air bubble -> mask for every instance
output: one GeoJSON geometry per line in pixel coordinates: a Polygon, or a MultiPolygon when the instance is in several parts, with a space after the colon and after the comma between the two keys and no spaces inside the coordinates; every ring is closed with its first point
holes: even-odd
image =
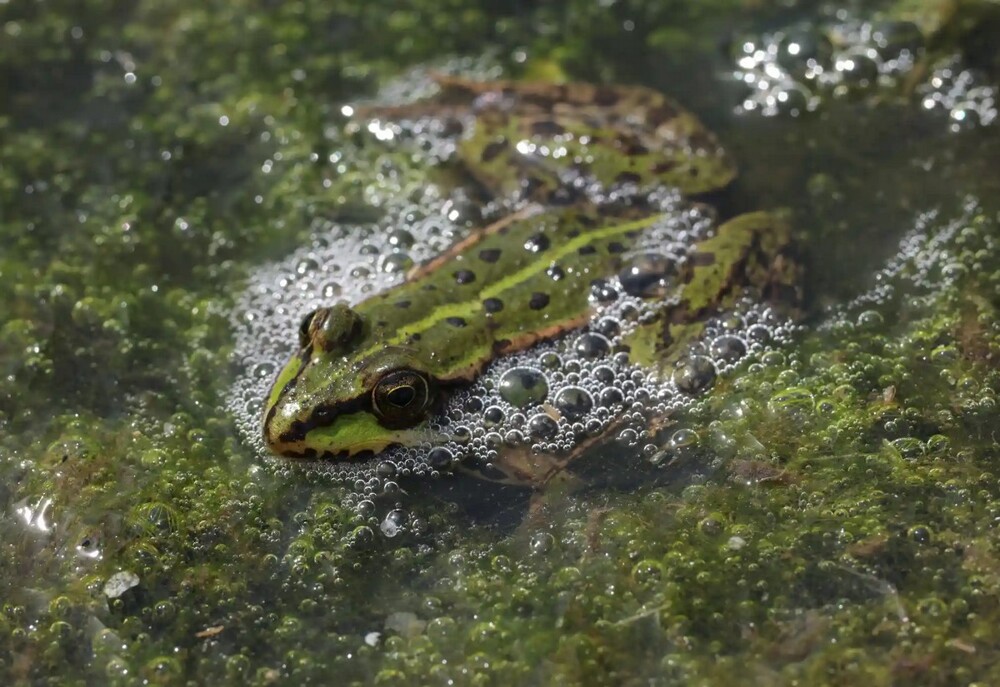
{"type": "Polygon", "coordinates": [[[520,446],[526,443],[524,433],[516,429],[511,429],[504,434],[503,441],[508,446],[515,447],[520,446]]]}
{"type": "Polygon", "coordinates": [[[879,72],[879,58],[873,49],[858,46],[840,54],[835,59],[834,68],[842,77],[847,84],[854,86],[869,86],[877,79],[879,72]]]}
{"type": "Polygon", "coordinates": [[[894,57],[904,52],[915,56],[924,46],[924,37],[920,29],[915,23],[908,21],[883,21],[872,25],[871,33],[872,39],[880,53],[885,58],[894,57]]]}
{"type": "Polygon", "coordinates": [[[623,392],[615,387],[608,387],[601,390],[599,397],[600,405],[606,408],[610,408],[624,403],[625,399],[623,392]]]}
{"type": "Polygon", "coordinates": [[[505,372],[500,379],[499,386],[499,396],[516,408],[525,408],[542,403],[548,395],[548,382],[544,374],[537,369],[524,367],[516,367],[505,372]]]}
{"type": "Polygon", "coordinates": [[[590,411],[593,406],[593,399],[589,392],[581,387],[575,386],[568,386],[559,391],[555,398],[554,403],[555,407],[561,412],[563,416],[571,420],[575,420],[583,417],[590,411]]]}
{"type": "Polygon", "coordinates": [[[755,324],[747,328],[746,336],[747,340],[759,345],[766,346],[770,344],[772,340],[772,334],[769,328],[763,325],[755,324]]]}
{"type": "MultiPolygon", "coordinates": [[[[363,550],[369,549],[374,545],[375,539],[375,535],[372,529],[364,524],[355,528],[351,533],[349,539],[351,546],[356,549],[363,550]]],[[[394,536],[399,532],[393,529],[393,534],[388,536],[394,536]]]]}
{"type": "Polygon", "coordinates": [[[676,450],[688,449],[697,446],[700,440],[699,435],[694,430],[687,428],[683,428],[675,431],[671,436],[668,443],[669,448],[676,450]]]}
{"type": "Polygon", "coordinates": [[[785,69],[797,76],[804,76],[811,68],[823,66],[829,64],[833,49],[830,40],[815,27],[792,28],[782,34],[777,46],[777,62],[785,69]]]}
{"type": "Polygon", "coordinates": [[[530,418],[527,425],[529,434],[536,439],[550,439],[556,436],[558,432],[558,425],[557,421],[546,413],[538,413],[530,418]]]}
{"type": "Polygon", "coordinates": [[[597,321],[593,326],[594,331],[610,339],[617,337],[621,332],[621,324],[616,319],[609,317],[604,317],[597,321]]]}
{"type": "Polygon", "coordinates": [[[395,252],[384,257],[381,263],[381,270],[389,274],[404,273],[411,269],[414,265],[414,261],[407,253],[399,252],[395,252]]]}
{"type": "Polygon", "coordinates": [[[529,542],[529,547],[533,555],[544,555],[548,553],[554,548],[555,542],[553,535],[547,532],[538,532],[532,536],[529,542]]]}
{"type": "Polygon", "coordinates": [[[591,291],[590,298],[597,303],[602,304],[608,304],[618,299],[619,295],[617,290],[604,279],[596,279],[591,284],[591,291]]]}
{"type": "Polygon", "coordinates": [[[401,509],[394,509],[388,513],[379,526],[382,533],[388,538],[392,538],[403,532],[409,519],[408,513],[401,509]]]}
{"type": "Polygon", "coordinates": [[[647,252],[636,256],[629,261],[619,274],[619,280],[625,293],[634,297],[645,298],[664,297],[672,287],[676,281],[678,258],[659,253],[647,252]]]}
{"type": "Polygon", "coordinates": [[[688,394],[697,394],[711,387],[717,377],[717,370],[712,360],[704,356],[691,356],[680,362],[673,374],[673,380],[678,389],[688,394]]]}
{"type": "Polygon", "coordinates": [[[556,353],[547,350],[540,358],[540,363],[545,369],[554,370],[562,367],[563,363],[562,358],[556,353]]]}
{"type": "Polygon", "coordinates": [[[715,338],[711,343],[709,349],[711,356],[715,359],[727,363],[736,363],[747,354],[747,346],[745,342],[737,336],[731,335],[724,335],[715,338]]]}
{"type": "Polygon", "coordinates": [[[591,360],[601,358],[606,356],[610,353],[611,347],[610,341],[604,336],[596,333],[591,332],[580,335],[576,340],[574,347],[574,352],[584,360],[591,360]]]}
{"type": "Polygon", "coordinates": [[[867,310],[860,313],[857,318],[857,326],[861,329],[865,329],[876,330],[881,328],[884,323],[884,319],[880,313],[874,310],[867,310]]]}
{"type": "Polygon", "coordinates": [[[327,301],[340,297],[343,292],[343,289],[339,283],[335,282],[326,282],[321,288],[321,293],[324,300],[327,301]]]}
{"type": "Polygon", "coordinates": [[[483,419],[485,427],[497,427],[505,420],[506,415],[503,409],[498,406],[489,406],[483,413],[483,419]]]}
{"type": "MultiPolygon", "coordinates": [[[[404,229],[395,229],[388,234],[387,240],[389,245],[402,250],[408,250],[416,243],[416,239],[412,233],[404,229]]],[[[413,221],[412,215],[406,219],[411,222],[413,221]]]]}
{"type": "Polygon", "coordinates": [[[308,257],[299,261],[295,267],[295,273],[300,276],[319,270],[319,264],[316,259],[312,257],[308,257]]]}

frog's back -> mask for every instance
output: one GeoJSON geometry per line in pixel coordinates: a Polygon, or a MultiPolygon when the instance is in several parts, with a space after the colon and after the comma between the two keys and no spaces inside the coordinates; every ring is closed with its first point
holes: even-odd
{"type": "Polygon", "coordinates": [[[407,282],[360,303],[355,309],[369,325],[360,357],[385,345],[409,348],[417,357],[434,360],[439,381],[468,380],[498,354],[522,349],[585,323],[590,314],[591,281],[615,271],[637,235],[657,218],[604,213],[596,208],[588,206],[517,217],[501,221],[413,272],[407,282]]]}
{"type": "Polygon", "coordinates": [[[376,108],[365,112],[370,115],[442,117],[448,111],[465,129],[457,150],[468,172],[494,195],[548,202],[566,202],[568,190],[595,187],[605,190],[626,184],[672,187],[687,195],[705,193],[723,188],[736,177],[736,165],[714,136],[692,113],[657,91],[643,87],[566,83],[560,84],[505,81],[480,82],[453,76],[437,75],[442,91],[436,98],[396,108],[376,108]]]}

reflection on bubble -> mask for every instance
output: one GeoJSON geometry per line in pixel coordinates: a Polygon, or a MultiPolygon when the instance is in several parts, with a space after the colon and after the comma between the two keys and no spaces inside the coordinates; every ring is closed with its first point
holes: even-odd
{"type": "Polygon", "coordinates": [[[826,100],[843,97],[862,97],[893,89],[907,96],[914,76],[922,77],[915,91],[918,103],[924,110],[944,113],[950,131],[991,125],[997,118],[996,88],[990,84],[984,75],[966,67],[959,56],[946,57],[934,64],[927,77],[919,60],[925,54],[924,37],[916,25],[907,21],[865,21],[840,12],[823,21],[791,26],[736,40],[732,51],[733,77],[746,89],[736,112],[766,116],[799,116],[819,109],[826,100]]]}

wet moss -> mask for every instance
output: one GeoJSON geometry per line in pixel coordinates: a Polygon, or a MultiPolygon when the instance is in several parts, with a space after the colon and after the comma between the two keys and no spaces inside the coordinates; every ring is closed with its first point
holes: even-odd
{"type": "MultiPolygon", "coordinates": [[[[223,404],[232,367],[229,311],[241,280],[257,263],[304,241],[312,220],[370,211],[365,194],[376,160],[419,184],[425,172],[341,136],[339,105],[410,64],[455,52],[475,52],[494,39],[516,64],[518,51],[581,78],[630,78],[665,49],[699,50],[720,11],[733,18],[735,3],[573,3],[509,13],[504,3],[411,3],[389,17],[373,3],[153,3],[97,1],[6,4],[0,11],[0,194],[6,199],[0,218],[0,514],[0,676],[12,684],[328,683],[332,675],[346,684],[514,684],[802,682],[810,684],[1000,682],[994,630],[1000,617],[1000,544],[990,525],[1000,514],[994,431],[999,383],[997,208],[943,209],[940,221],[963,221],[963,229],[944,247],[954,259],[928,284],[899,284],[894,298],[854,308],[844,317],[815,316],[795,348],[723,384],[679,421],[701,437],[680,462],[713,464],[680,484],[656,475],[631,492],[592,490],[552,499],[542,519],[528,519],[512,533],[471,522],[459,508],[408,484],[407,503],[426,520],[426,535],[386,540],[376,520],[345,504],[343,484],[257,460],[236,438],[223,404]],[[361,160],[341,173],[338,155],[361,160]]],[[[985,175],[946,192],[987,194],[996,182],[985,175]]],[[[817,207],[833,207],[839,189],[814,184],[817,207]]],[[[984,160],[996,147],[981,133],[984,160]]],[[[815,231],[843,238],[840,226],[815,231]]]]}

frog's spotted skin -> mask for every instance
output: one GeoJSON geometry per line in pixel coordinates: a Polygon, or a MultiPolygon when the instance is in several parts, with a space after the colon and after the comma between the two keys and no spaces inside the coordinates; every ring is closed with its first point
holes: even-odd
{"type": "MultiPolygon", "coordinates": [[[[479,161],[471,167],[485,186],[500,189],[507,194],[543,187],[559,189],[567,178],[592,179],[606,187],[616,184],[662,184],[692,195],[726,186],[735,177],[735,166],[715,139],[696,118],[659,93],[640,87],[605,87],[586,84],[516,88],[511,84],[500,84],[501,104],[483,109],[478,118],[483,122],[460,146],[464,159],[479,161]],[[509,174],[515,168],[521,180],[509,174]],[[564,164],[564,158],[575,162],[564,164]]],[[[483,85],[450,78],[444,85],[446,89],[484,91],[483,85]]]]}
{"type": "MultiPolygon", "coordinates": [[[[461,165],[494,195],[520,200],[520,210],[469,236],[413,270],[402,283],[349,304],[325,302],[301,322],[298,350],[275,380],[264,407],[263,438],[271,450],[289,457],[333,459],[364,457],[396,447],[443,445],[463,435],[475,442],[475,430],[439,421],[456,415],[448,401],[500,359],[572,330],[584,330],[576,351],[588,360],[616,354],[615,367],[593,374],[597,383],[614,386],[614,377],[636,362],[653,367],[656,398],[697,391],[706,384],[686,377],[714,377],[721,364],[696,362],[675,383],[673,370],[712,314],[732,307],[744,289],[758,298],[782,269],[781,255],[790,232],[780,216],[760,212],[718,225],[710,212],[679,200],[678,196],[721,188],[734,176],[733,164],[698,120],[658,94],[639,88],[474,83],[455,78],[440,78],[443,94],[434,101],[364,113],[365,117],[433,118],[459,122],[445,127],[461,165]],[[635,190],[674,188],[674,194],[635,190]]],[[[589,436],[619,424],[613,416],[626,394],[600,393],[601,409],[585,386],[558,388],[552,375],[525,402],[547,413],[525,426],[551,442],[584,420],[589,436]]],[[[743,356],[750,347],[745,340],[728,347],[743,356]]],[[[514,381],[514,386],[539,375],[533,372],[514,381]]],[[[500,427],[497,413],[490,412],[490,424],[500,427]]]]}
{"type": "MultiPolygon", "coordinates": [[[[497,223],[411,273],[410,280],[363,302],[353,309],[362,322],[362,332],[337,356],[318,355],[323,346],[314,339],[299,352],[292,376],[276,383],[264,429],[274,450],[280,453],[316,457],[307,435],[325,422],[323,418],[340,417],[340,422],[362,422],[365,410],[371,390],[371,376],[402,364],[423,371],[439,387],[471,382],[494,357],[522,349],[567,330],[580,327],[589,318],[589,286],[595,275],[611,273],[640,232],[656,220],[655,215],[635,219],[602,215],[596,207],[514,217],[497,223]]],[[[380,447],[369,441],[345,445],[344,454],[380,450],[390,443],[401,443],[397,434],[380,447]]]]}
{"type": "MultiPolygon", "coordinates": [[[[696,397],[676,387],[673,377],[674,364],[686,365],[685,356],[707,357],[719,375],[729,375],[736,364],[785,344],[792,330],[766,308],[740,299],[740,289],[730,291],[731,300],[720,301],[720,320],[702,313],[703,326],[672,330],[672,337],[690,339],[692,346],[674,346],[669,351],[641,350],[634,339],[647,330],[638,324],[657,313],[657,303],[627,296],[615,274],[602,282],[606,291],[618,295],[608,302],[594,302],[587,328],[495,360],[475,382],[446,398],[425,429],[403,431],[397,448],[383,450],[377,463],[397,473],[428,476],[458,461],[477,465],[497,464],[499,445],[530,448],[532,452],[564,453],[573,449],[584,436],[602,435],[628,410],[628,424],[615,430],[630,443],[648,444],[647,423],[689,403],[696,397]],[[513,370],[536,370],[546,392],[534,402],[516,406],[499,394],[506,374],[513,370]],[[594,403],[583,411],[569,403],[580,389],[594,403]],[[593,339],[608,344],[595,353],[582,351],[580,343],[593,339]],[[642,363],[662,359],[660,374],[652,374],[642,363]],[[632,356],[614,352],[631,343],[632,356]]],[[[267,456],[259,421],[275,373],[274,360],[297,360],[295,331],[306,312],[330,305],[332,292],[352,303],[362,303],[371,293],[400,283],[402,274],[382,272],[378,267],[397,250],[388,240],[393,228],[405,225],[414,242],[406,251],[412,256],[428,256],[439,250],[441,237],[462,231],[449,220],[451,201],[426,199],[420,207],[409,205],[389,209],[382,224],[325,228],[309,244],[255,274],[234,315],[237,334],[237,354],[246,366],[246,374],[238,378],[229,403],[245,441],[267,456]]],[[[660,219],[641,234],[634,250],[677,252],[694,237],[714,233],[714,217],[702,206],[688,206],[668,196],[659,207],[660,219]]],[[[310,469],[321,469],[334,478],[358,486],[359,507],[369,508],[370,488],[381,493],[381,477],[373,488],[375,461],[341,460],[310,463],[310,469]]],[[[384,439],[386,429],[375,424],[372,435],[384,439]]]]}
{"type": "Polygon", "coordinates": [[[450,117],[453,133],[463,133],[456,152],[466,168],[484,187],[500,197],[564,203],[572,200],[574,194],[629,184],[647,187],[660,184],[691,195],[719,189],[731,182],[736,174],[735,165],[712,134],[690,113],[660,93],[640,87],[581,84],[529,84],[499,81],[483,83],[441,74],[435,77],[442,89],[441,97],[431,102],[365,111],[365,115],[385,118],[450,117]]]}

